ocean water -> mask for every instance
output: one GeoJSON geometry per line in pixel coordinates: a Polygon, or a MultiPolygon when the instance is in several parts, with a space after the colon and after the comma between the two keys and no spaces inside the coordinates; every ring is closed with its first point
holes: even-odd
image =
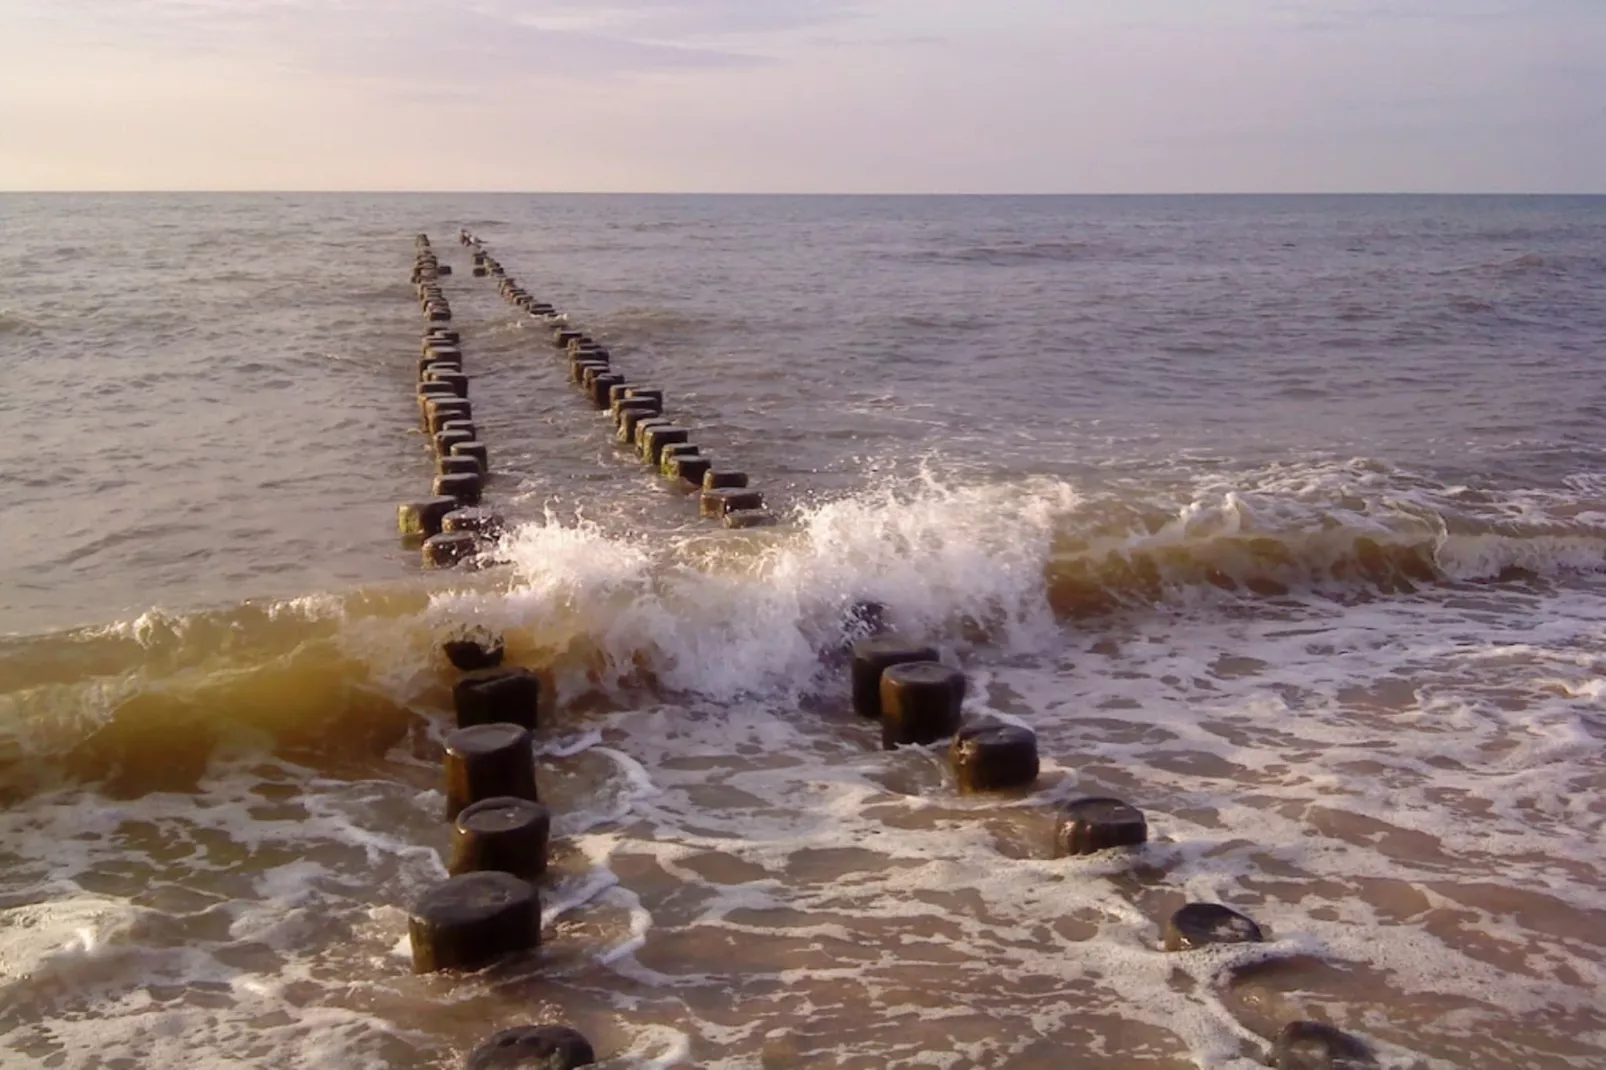
{"type": "Polygon", "coordinates": [[[1385,1067],[1606,1067],[1606,837],[1606,384],[1606,198],[799,198],[458,195],[42,196],[0,195],[0,496],[0,1066],[447,1068],[497,1028],[546,1019],[580,1027],[609,1068],[1243,1068],[1260,1064],[1284,1021],[1326,1020],[1367,1039],[1385,1067]],[[444,874],[439,759],[455,676],[438,644],[468,627],[494,628],[547,685],[537,778],[556,819],[541,952],[468,977],[411,975],[406,905],[444,874]],[[407,278],[418,231],[435,239],[494,476],[486,501],[513,524],[490,569],[428,573],[395,534],[395,504],[426,493],[431,470],[413,398],[421,319],[407,278]],[[1044,773],[1030,793],[959,796],[940,746],[889,751],[849,709],[842,648],[864,601],[969,674],[968,716],[1016,721],[1038,732],[1044,773]],[[513,275],[611,348],[617,366],[660,387],[701,448],[751,475],[783,523],[727,532],[618,446],[569,384],[544,327],[505,304],[454,239],[466,225],[513,275]],[[1143,808],[1152,834],[1144,849],[1070,860],[1051,857],[1056,805],[1111,793],[1143,808]],[[1163,920],[1186,900],[1230,904],[1269,930],[1260,946],[1174,955],[1159,950],[1163,920]]]}

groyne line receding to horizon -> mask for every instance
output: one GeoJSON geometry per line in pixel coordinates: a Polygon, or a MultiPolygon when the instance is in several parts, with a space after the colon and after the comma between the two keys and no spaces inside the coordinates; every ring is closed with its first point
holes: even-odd
{"type": "MultiPolygon", "coordinates": [[[[543,716],[541,679],[530,668],[505,666],[502,636],[474,636],[446,643],[442,654],[462,674],[453,685],[454,726],[444,743],[445,818],[454,825],[448,878],[425,891],[410,907],[408,926],[414,972],[475,971],[541,947],[543,923],[538,881],[546,874],[552,814],[540,801],[534,734],[543,716]]],[[[934,646],[889,634],[881,623],[881,606],[866,602],[853,608],[847,679],[851,708],[862,719],[879,723],[883,750],[944,744],[956,791],[1026,797],[1041,773],[1036,734],[1025,726],[988,717],[965,717],[968,678],[934,646]]],[[[482,506],[490,459],[474,424],[461,344],[440,279],[452,273],[419,234],[412,277],[425,322],[416,399],[435,465],[430,497],[399,507],[402,534],[421,540],[424,565],[438,569],[485,561],[484,546],[501,532],[502,520],[482,506]]],[[[495,278],[502,297],[550,329],[553,346],[568,357],[571,380],[596,409],[608,412],[619,440],[672,482],[699,493],[700,512],[734,529],[773,524],[775,519],[742,471],[719,468],[691,442],[691,431],[666,417],[662,388],[634,382],[618,369],[608,348],[572,325],[565,314],[522,288],[466,228],[459,241],[472,251],[474,277],[495,278]]],[[[1082,797],[1057,805],[1053,841],[1042,849],[1053,858],[1142,851],[1149,840],[1144,812],[1119,798],[1082,797]]],[[[505,1028],[469,1054],[465,1070],[522,1065],[565,1070],[596,1063],[591,1043],[567,1025],[539,1024],[505,1028]]],[[[1367,1044],[1322,1022],[1292,1021],[1254,1055],[1283,1070],[1359,1070],[1377,1065],[1367,1044]]],[[[1218,902],[1189,901],[1166,918],[1157,952],[1171,954],[1269,942],[1267,933],[1249,917],[1218,902]]]]}

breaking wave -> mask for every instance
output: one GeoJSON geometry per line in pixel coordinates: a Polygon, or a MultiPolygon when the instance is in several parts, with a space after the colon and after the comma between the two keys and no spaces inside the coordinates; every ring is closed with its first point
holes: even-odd
{"type": "Polygon", "coordinates": [[[432,590],[413,583],[180,614],[157,612],[105,627],[0,641],[0,796],[24,795],[62,779],[101,781],[113,793],[186,789],[218,754],[272,750],[319,767],[374,760],[427,730],[430,715],[448,709],[452,671],[438,651],[443,640],[471,628],[503,634],[511,662],[537,667],[559,708],[582,699],[605,704],[642,689],[730,701],[753,695],[804,697],[821,684],[843,646],[865,630],[868,606],[889,627],[936,638],[961,659],[981,649],[1006,656],[1048,649],[1068,622],[1097,629],[1100,616],[1177,605],[1213,612],[1236,600],[1404,598],[1439,585],[1546,582],[1606,565],[1606,514],[1571,499],[1565,509],[1417,485],[1361,466],[1323,472],[1279,472],[1239,486],[1196,487],[1172,500],[1087,492],[1050,478],[952,489],[932,480],[812,506],[778,529],[673,537],[623,533],[553,515],[515,530],[496,551],[499,565],[432,590]]]}

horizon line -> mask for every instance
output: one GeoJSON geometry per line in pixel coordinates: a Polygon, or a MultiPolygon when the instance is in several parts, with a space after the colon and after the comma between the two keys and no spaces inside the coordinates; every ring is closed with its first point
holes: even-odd
{"type": "Polygon", "coordinates": [[[50,196],[122,195],[359,195],[382,196],[564,196],[697,197],[792,197],[977,198],[1000,197],[1024,198],[1081,197],[1395,197],[1416,196],[1437,197],[1602,197],[1606,191],[1562,190],[1530,191],[1490,190],[1458,191],[1432,190],[1273,191],[1084,191],[1080,192],[854,191],[810,192],[803,191],[593,190],[463,188],[459,189],[296,188],[163,188],[100,188],[44,189],[0,188],[0,195],[50,196]]]}

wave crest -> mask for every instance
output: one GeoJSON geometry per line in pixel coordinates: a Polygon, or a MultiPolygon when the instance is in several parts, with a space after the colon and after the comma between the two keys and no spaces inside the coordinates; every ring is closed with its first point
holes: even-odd
{"type": "Polygon", "coordinates": [[[1331,470],[1284,469],[1167,498],[1091,494],[1051,478],[952,488],[931,477],[802,509],[789,526],[748,532],[612,533],[595,524],[551,515],[515,530],[499,547],[504,568],[325,596],[182,615],[155,612],[105,628],[0,641],[0,796],[26,794],[65,778],[103,783],[113,793],[186,789],[217,756],[278,751],[315,766],[376,761],[391,748],[425,734],[429,719],[448,710],[453,672],[440,654],[440,643],[470,627],[502,632],[510,662],[538,667],[556,709],[616,703],[644,690],[729,701],[755,697],[785,707],[833,684],[843,646],[864,631],[867,605],[887,625],[940,643],[961,654],[982,646],[1003,657],[1039,652],[1062,640],[1060,622],[1171,605],[1303,597],[1353,600],[1415,594],[1437,585],[1549,579],[1606,567],[1605,511],[1574,500],[1553,511],[1430,486],[1379,465],[1357,462],[1331,470]]]}

